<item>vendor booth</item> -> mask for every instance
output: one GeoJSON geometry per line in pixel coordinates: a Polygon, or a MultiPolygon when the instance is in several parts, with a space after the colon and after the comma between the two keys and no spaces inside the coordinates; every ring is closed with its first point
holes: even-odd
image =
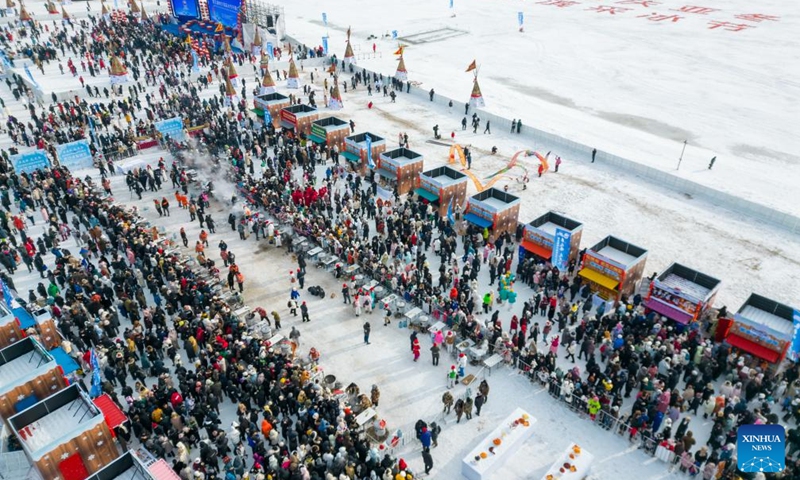
{"type": "Polygon", "coordinates": [[[734,316],[733,321],[726,338],[727,343],[738,349],[774,364],[780,363],[786,355],[793,341],[795,334],[794,321],[795,311],[790,307],[756,294],[751,294],[747,301],[742,305],[734,316]]]}
{"type": "Polygon", "coordinates": [[[285,108],[290,106],[290,99],[286,96],[276,92],[262,95],[257,95],[254,100],[254,113],[263,120],[265,119],[265,113],[269,112],[269,118],[275,128],[279,128],[281,125],[281,111],[285,108]]]}
{"type": "Polygon", "coordinates": [[[643,275],[648,251],[612,236],[608,237],[586,251],[582,260],[582,269],[578,272],[584,281],[588,281],[593,291],[602,298],[606,300],[620,300],[622,295],[632,296],[636,291],[637,285],[643,275]]]}
{"type": "Polygon", "coordinates": [[[0,350],[0,418],[5,420],[35,404],[39,401],[65,388],[68,384],[55,358],[51,355],[34,338],[27,338],[0,350]]]}
{"type": "Polygon", "coordinates": [[[482,229],[487,227],[491,233],[490,238],[492,242],[500,235],[507,232],[514,235],[517,227],[520,204],[519,198],[496,188],[489,188],[469,198],[465,211],[464,220],[482,229]]]}
{"type": "Polygon", "coordinates": [[[40,342],[46,350],[51,350],[61,345],[62,341],[61,335],[58,330],[54,319],[49,309],[47,308],[42,308],[33,312],[36,323],[36,327],[39,334],[39,340],[40,342]]]}
{"type": "MultiPolygon", "coordinates": [[[[583,227],[581,223],[550,211],[524,225],[523,238],[520,247],[520,260],[529,255],[535,255],[539,260],[550,261],[554,264],[561,263],[567,264],[578,257],[583,227]],[[556,242],[558,248],[553,248],[556,242]],[[560,258],[556,258],[556,252],[560,258]]],[[[557,265],[563,270],[563,265],[557,265]]]]}
{"type": "Polygon", "coordinates": [[[26,337],[15,315],[5,306],[5,302],[0,302],[0,348],[6,347],[26,337]]]}
{"type": "Polygon", "coordinates": [[[468,177],[463,173],[449,166],[442,166],[420,173],[417,187],[414,192],[424,201],[432,204],[441,218],[446,218],[448,214],[448,208],[452,205],[453,212],[457,206],[464,206],[466,202],[466,198],[468,177]]]}
{"type": "Polygon", "coordinates": [[[345,138],[345,149],[342,154],[356,172],[362,175],[365,175],[371,161],[376,165],[380,154],[386,151],[386,143],[384,138],[368,132],[358,133],[345,138]]]}
{"type": "Polygon", "coordinates": [[[119,453],[113,437],[100,410],[91,402],[86,394],[76,385],[71,385],[13,416],[8,421],[23,450],[42,478],[57,480],[83,480],[117,458],[119,453]]]}
{"type": "Polygon", "coordinates": [[[349,132],[349,123],[336,117],[327,117],[316,120],[311,124],[311,134],[308,138],[315,143],[320,144],[325,144],[329,147],[337,146],[340,151],[344,150],[344,142],[349,132]]]}
{"type": "Polygon", "coordinates": [[[399,195],[405,194],[413,189],[423,167],[423,156],[406,148],[401,147],[381,153],[378,159],[376,167],[376,179],[380,182],[384,182],[394,188],[396,185],[399,195]],[[378,179],[378,176],[383,178],[378,179]]]}
{"type": "Polygon", "coordinates": [[[319,113],[317,109],[305,104],[297,104],[282,108],[280,111],[280,126],[287,130],[293,131],[296,136],[302,134],[308,137],[311,133],[311,124],[315,121],[319,119],[319,113]]]}
{"type": "Polygon", "coordinates": [[[650,310],[682,324],[688,324],[699,319],[707,309],[713,306],[714,300],[721,284],[720,280],[711,277],[679,264],[673,263],[662,274],[652,281],[644,304],[650,310]]]}

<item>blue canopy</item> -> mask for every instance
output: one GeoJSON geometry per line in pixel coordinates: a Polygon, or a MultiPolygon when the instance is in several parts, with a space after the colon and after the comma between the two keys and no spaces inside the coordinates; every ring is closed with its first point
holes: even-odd
{"type": "Polygon", "coordinates": [[[493,226],[493,222],[485,219],[479,216],[472,213],[467,213],[464,217],[466,221],[467,221],[479,227],[484,228],[488,228],[493,226]]]}
{"type": "Polygon", "coordinates": [[[13,308],[12,312],[19,322],[20,328],[23,331],[36,325],[36,320],[25,308],[21,307],[13,308]]]}
{"type": "Polygon", "coordinates": [[[60,346],[53,349],[49,352],[53,357],[56,361],[58,365],[62,368],[64,375],[70,374],[76,371],[80,368],[77,362],[64,351],[60,346]]]}

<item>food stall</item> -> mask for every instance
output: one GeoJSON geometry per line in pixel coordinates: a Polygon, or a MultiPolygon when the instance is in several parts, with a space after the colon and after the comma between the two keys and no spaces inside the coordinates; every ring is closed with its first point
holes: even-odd
{"type": "Polygon", "coordinates": [[[498,236],[506,232],[515,235],[520,205],[520,198],[495,188],[489,188],[473,196],[468,199],[464,217],[466,221],[482,229],[487,227],[490,232],[490,241],[494,241],[498,236]]]}
{"type": "Polygon", "coordinates": [[[636,292],[637,285],[643,275],[647,256],[647,250],[612,236],[608,236],[600,242],[586,251],[582,259],[582,268],[579,272],[580,276],[591,285],[592,291],[605,300],[620,300],[622,295],[631,296],[636,292]]]}
{"type": "Polygon", "coordinates": [[[463,476],[470,480],[487,480],[514,455],[525,442],[533,436],[533,426],[537,420],[521,408],[517,408],[507,417],[490,433],[463,459],[461,472],[463,476]]]}
{"type": "Polygon", "coordinates": [[[677,263],[673,263],[664,272],[651,282],[644,304],[648,309],[682,324],[688,324],[699,319],[707,309],[713,306],[714,300],[721,284],[720,280],[701,273],[677,263]]]}
{"type": "Polygon", "coordinates": [[[5,302],[0,302],[0,348],[6,347],[24,338],[25,336],[23,329],[21,327],[19,322],[14,314],[5,306],[5,302]]]}
{"type": "Polygon", "coordinates": [[[399,195],[405,194],[412,190],[423,168],[423,155],[406,148],[402,147],[383,152],[379,155],[376,167],[376,174],[382,179],[375,179],[384,182],[392,188],[397,187],[399,195]]]}
{"type": "Polygon", "coordinates": [[[520,260],[530,255],[534,255],[541,260],[557,263],[554,257],[554,243],[558,240],[559,248],[555,250],[564,255],[563,259],[567,265],[571,260],[577,260],[583,229],[582,223],[576,221],[551,211],[524,225],[523,236],[519,252],[520,260]]]}
{"type": "Polygon", "coordinates": [[[779,364],[785,357],[795,339],[795,325],[800,319],[797,311],[785,305],[753,293],[739,309],[733,318],[733,322],[727,334],[726,342],[736,348],[773,364],[779,364]]]}
{"type": "Polygon", "coordinates": [[[272,123],[275,128],[279,128],[281,125],[281,110],[290,106],[290,101],[289,97],[276,92],[261,95],[257,95],[254,100],[254,113],[263,120],[265,117],[265,112],[269,112],[272,123]]]}
{"type": "Polygon", "coordinates": [[[336,117],[326,117],[314,121],[311,125],[311,133],[308,139],[317,144],[325,144],[329,147],[337,146],[340,151],[344,150],[345,139],[349,132],[349,123],[336,117]]]}
{"type": "Polygon", "coordinates": [[[376,164],[381,153],[386,152],[386,143],[384,138],[368,132],[358,133],[345,138],[345,149],[341,153],[350,164],[354,170],[361,175],[365,175],[369,166],[370,160],[376,164]]]}
{"type": "Polygon", "coordinates": [[[6,420],[52,394],[65,388],[68,384],[55,358],[46,351],[39,342],[29,337],[0,350],[0,418],[6,420]]]}
{"type": "Polygon", "coordinates": [[[311,133],[311,126],[313,122],[319,119],[319,113],[317,109],[305,104],[297,104],[285,107],[280,110],[280,126],[285,129],[291,131],[296,135],[304,134],[307,138],[311,133]]]}
{"type": "Polygon", "coordinates": [[[455,211],[456,206],[464,206],[466,202],[466,198],[468,178],[465,174],[449,166],[442,166],[420,173],[418,183],[415,192],[423,201],[431,203],[435,208],[440,217],[446,218],[452,201],[452,209],[455,211]]]}
{"type": "Polygon", "coordinates": [[[74,384],[53,394],[7,420],[25,453],[42,478],[65,480],[73,480],[84,479],[119,457],[119,452],[102,413],[77,385],[74,384]]]}

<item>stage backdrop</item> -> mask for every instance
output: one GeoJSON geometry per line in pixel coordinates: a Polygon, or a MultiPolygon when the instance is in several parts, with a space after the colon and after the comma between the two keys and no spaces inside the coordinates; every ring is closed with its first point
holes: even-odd
{"type": "Polygon", "coordinates": [[[208,6],[210,19],[214,22],[219,22],[228,27],[236,27],[238,23],[237,20],[239,10],[242,0],[208,0],[208,6]]]}
{"type": "Polygon", "coordinates": [[[196,0],[170,0],[174,11],[175,15],[182,17],[199,18],[199,12],[197,2],[196,0]]]}

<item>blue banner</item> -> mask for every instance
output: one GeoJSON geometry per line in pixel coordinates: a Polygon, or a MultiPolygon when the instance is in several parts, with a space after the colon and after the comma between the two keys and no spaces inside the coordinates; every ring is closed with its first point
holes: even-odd
{"type": "Polygon", "coordinates": [[[448,205],[447,216],[447,217],[450,224],[453,225],[455,224],[455,219],[453,213],[453,200],[452,196],[448,205]]]}
{"type": "Polygon", "coordinates": [[[449,8],[452,9],[454,8],[454,0],[450,0],[449,3],[449,8]]]}
{"type": "Polygon", "coordinates": [[[398,37],[398,31],[396,30],[392,30],[392,38],[395,39],[398,37]]]}
{"type": "Polygon", "coordinates": [[[372,157],[372,141],[371,137],[368,133],[365,137],[366,150],[367,150],[366,154],[367,156],[368,166],[371,170],[375,168],[375,164],[372,157]]]}
{"type": "Polygon", "coordinates": [[[23,172],[30,173],[38,169],[49,166],[49,160],[44,150],[37,150],[31,152],[14,155],[10,157],[15,170],[18,174],[23,172]]]}
{"type": "Polygon", "coordinates": [[[183,122],[180,116],[174,118],[158,122],[154,124],[157,131],[165,137],[168,136],[173,140],[182,141],[186,138],[183,129],[183,122]]]}
{"type": "Polygon", "coordinates": [[[267,56],[268,55],[270,59],[274,59],[274,47],[272,43],[271,42],[267,42],[266,48],[267,52],[267,56]]]}
{"type": "Polygon", "coordinates": [[[329,37],[326,36],[322,37],[322,43],[324,54],[327,55],[328,53],[328,38],[329,37]]]}
{"type": "Polygon", "coordinates": [[[196,0],[170,0],[172,5],[175,16],[195,18],[195,19],[200,17],[196,0]]]}
{"type": "Polygon", "coordinates": [[[89,145],[86,140],[80,140],[75,142],[59,145],[55,147],[58,160],[61,166],[67,167],[72,170],[93,167],[93,159],[89,145]]]}
{"type": "Polygon", "coordinates": [[[524,13],[522,12],[518,12],[518,21],[520,26],[523,26],[524,20],[524,13]]]}
{"type": "Polygon", "coordinates": [[[28,76],[34,87],[34,88],[38,89],[40,88],[38,83],[34,78],[30,70],[29,71],[29,66],[30,65],[26,64],[24,66],[24,70],[27,76],[28,76]]]}
{"type": "Polygon", "coordinates": [[[208,0],[208,7],[210,20],[216,23],[221,23],[225,26],[230,27],[238,27],[238,16],[242,0],[208,0]]]}
{"type": "Polygon", "coordinates": [[[566,270],[569,259],[570,252],[571,232],[557,227],[554,234],[554,238],[551,263],[561,271],[566,270]]]}
{"type": "Polygon", "coordinates": [[[327,15],[324,11],[322,14],[322,19],[325,26],[327,26],[327,15]]]}
{"type": "Polygon", "coordinates": [[[90,363],[92,370],[92,376],[90,392],[90,396],[93,398],[99,397],[102,393],[102,382],[100,370],[100,366],[94,349],[92,349],[90,353],[90,363]]]}
{"type": "Polygon", "coordinates": [[[12,293],[6,283],[2,280],[0,280],[0,285],[2,286],[2,290],[3,298],[5,303],[9,309],[15,308],[14,305],[14,297],[12,293]]]}
{"type": "Polygon", "coordinates": [[[797,362],[800,358],[800,310],[793,310],[793,318],[794,334],[790,353],[789,354],[790,360],[797,362]]]}

